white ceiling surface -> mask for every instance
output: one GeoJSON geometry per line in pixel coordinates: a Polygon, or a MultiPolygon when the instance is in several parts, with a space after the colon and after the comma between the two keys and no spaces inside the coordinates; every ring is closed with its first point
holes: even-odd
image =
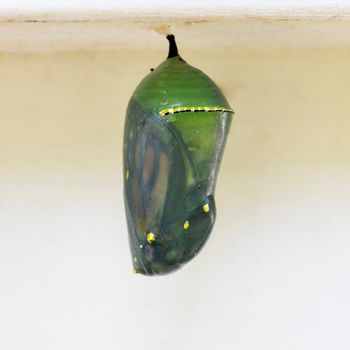
{"type": "Polygon", "coordinates": [[[350,6],[349,0],[254,0],[238,0],[234,1],[230,0],[194,0],[190,1],[186,0],[167,1],[155,0],[151,1],[147,0],[135,0],[131,1],[123,0],[119,1],[113,0],[69,0],[53,1],[33,0],[29,2],[26,0],[3,0],[0,4],[0,9],[17,9],[19,5],[23,9],[56,9],[75,8],[90,9],[94,8],[117,9],[128,9],[130,8],[141,9],[139,8],[148,9],[183,7],[189,8],[194,7],[210,8],[217,7],[252,7],[250,8],[272,7],[276,8],[291,7],[320,6],[324,7],[337,6],[350,6]]]}
{"type": "Polygon", "coordinates": [[[253,1],[241,0],[234,1],[230,0],[195,0],[191,1],[185,0],[166,0],[168,1],[156,0],[152,1],[146,0],[135,0],[131,1],[123,0],[92,0],[88,1],[80,0],[45,1],[41,0],[33,0],[29,2],[26,0],[2,0],[0,3],[0,14],[7,16],[19,14],[23,15],[32,13],[37,14],[41,12],[47,12],[53,14],[56,12],[80,11],[81,15],[91,11],[91,16],[96,11],[108,12],[112,11],[129,11],[147,13],[160,11],[175,14],[181,14],[191,9],[210,14],[216,11],[224,10],[231,10],[244,13],[268,14],[279,13],[285,11],[289,13],[297,12],[299,14],[322,13],[331,14],[333,13],[342,14],[343,9],[350,9],[350,0],[258,0],[253,1]]]}

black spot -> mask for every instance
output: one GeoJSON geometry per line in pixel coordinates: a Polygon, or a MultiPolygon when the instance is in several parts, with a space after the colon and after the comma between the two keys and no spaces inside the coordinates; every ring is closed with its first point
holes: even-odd
{"type": "Polygon", "coordinates": [[[154,70],[154,68],[150,68],[150,71],[153,72],[154,70]]]}

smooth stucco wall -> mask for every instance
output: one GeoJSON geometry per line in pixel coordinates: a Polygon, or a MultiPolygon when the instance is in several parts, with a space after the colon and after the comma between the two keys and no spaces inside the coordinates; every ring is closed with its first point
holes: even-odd
{"type": "Polygon", "coordinates": [[[93,53],[0,54],[0,324],[0,348],[9,350],[20,349],[92,349],[202,349],[277,350],[344,349],[350,346],[348,329],[350,309],[349,246],[350,107],[349,103],[350,49],[339,47],[332,49],[253,49],[196,52],[188,50],[182,54],[190,63],[204,70],[221,86],[236,113],[218,181],[217,196],[218,218],[211,238],[200,255],[180,271],[167,277],[149,278],[132,275],[122,197],[121,150],[124,115],[129,96],[142,77],[163,59],[165,52],[141,52],[116,51],[93,53]]]}

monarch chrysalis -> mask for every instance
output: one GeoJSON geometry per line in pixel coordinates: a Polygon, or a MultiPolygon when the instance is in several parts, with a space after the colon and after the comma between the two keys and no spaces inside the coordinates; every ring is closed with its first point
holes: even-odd
{"type": "Polygon", "coordinates": [[[206,74],[188,64],[179,56],[174,36],[168,34],[169,46],[169,53],[166,60],[144,78],[133,93],[128,106],[124,134],[124,196],[130,244],[134,268],[134,272],[150,275],[164,274],[176,270],[196,255],[206,241],[214,224],[216,212],[214,197],[215,183],[226,139],[230,126],[233,112],[219,88],[206,74]]]}

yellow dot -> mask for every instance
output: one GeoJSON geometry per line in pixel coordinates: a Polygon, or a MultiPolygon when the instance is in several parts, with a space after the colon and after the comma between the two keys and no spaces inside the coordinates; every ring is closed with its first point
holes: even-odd
{"type": "Polygon", "coordinates": [[[208,203],[204,205],[203,206],[203,211],[207,213],[210,211],[209,204],[208,203]]]}
{"type": "Polygon", "coordinates": [[[127,181],[129,177],[129,170],[127,169],[125,173],[125,177],[127,181]]]}
{"type": "Polygon", "coordinates": [[[137,262],[137,257],[134,257],[133,260],[135,262],[137,262]]]}
{"type": "Polygon", "coordinates": [[[133,269],[133,273],[137,274],[138,273],[136,269],[133,269]]]}
{"type": "Polygon", "coordinates": [[[183,226],[186,231],[188,229],[190,225],[188,220],[186,221],[185,222],[183,226]]]}
{"type": "Polygon", "coordinates": [[[153,233],[151,232],[150,231],[147,235],[147,239],[146,237],[148,243],[151,244],[155,241],[155,237],[153,233]]]}

